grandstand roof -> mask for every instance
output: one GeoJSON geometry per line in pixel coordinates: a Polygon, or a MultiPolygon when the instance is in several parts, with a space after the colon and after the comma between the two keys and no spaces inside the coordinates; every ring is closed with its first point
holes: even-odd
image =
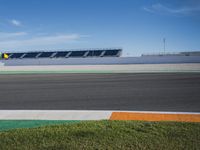
{"type": "Polygon", "coordinates": [[[122,50],[122,49],[117,48],[119,49],[96,49],[76,50],[72,50],[66,51],[68,50],[49,51],[41,51],[23,52],[13,52],[5,53],[9,55],[8,59],[24,59],[29,58],[33,59],[40,58],[67,58],[88,57],[117,57],[121,56],[122,50]]]}

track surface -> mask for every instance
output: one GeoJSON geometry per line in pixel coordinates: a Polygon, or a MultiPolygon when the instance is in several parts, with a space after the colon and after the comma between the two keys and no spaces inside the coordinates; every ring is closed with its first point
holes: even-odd
{"type": "Polygon", "coordinates": [[[0,75],[0,110],[11,109],[35,109],[71,110],[122,110],[145,111],[171,111],[194,112],[200,112],[200,73],[150,73],[141,74],[136,74],[49,74],[15,75],[0,75]]]}

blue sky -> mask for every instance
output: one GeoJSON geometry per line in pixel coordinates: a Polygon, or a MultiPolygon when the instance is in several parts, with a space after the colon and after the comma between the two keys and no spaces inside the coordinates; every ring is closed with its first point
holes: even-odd
{"type": "Polygon", "coordinates": [[[166,1],[157,0],[75,0],[0,0],[0,52],[13,51],[25,51],[42,50],[69,49],[102,48],[118,47],[123,48],[124,52],[123,53],[124,56],[135,56],[144,53],[155,53],[163,51],[163,38],[166,38],[166,52],[193,51],[200,50],[200,0],[164,0],[166,1]]]}

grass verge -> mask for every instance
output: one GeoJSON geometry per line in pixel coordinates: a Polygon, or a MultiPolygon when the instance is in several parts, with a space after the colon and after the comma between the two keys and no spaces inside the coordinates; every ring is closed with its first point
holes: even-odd
{"type": "Polygon", "coordinates": [[[46,126],[34,128],[16,129],[5,131],[0,131],[0,149],[21,149],[19,150],[28,149],[93,149],[136,149],[154,149],[152,150],[159,149],[169,149],[173,150],[180,149],[200,149],[200,124],[198,123],[165,122],[150,122],[128,121],[83,121],[83,122],[72,124],[65,124],[46,126]]]}

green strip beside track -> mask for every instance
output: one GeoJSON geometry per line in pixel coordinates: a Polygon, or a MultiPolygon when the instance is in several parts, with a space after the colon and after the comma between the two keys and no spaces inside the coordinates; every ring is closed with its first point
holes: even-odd
{"type": "Polygon", "coordinates": [[[8,130],[12,129],[21,128],[30,128],[43,126],[47,125],[51,125],[71,123],[76,123],[81,121],[75,120],[0,120],[0,131],[8,130]]]}

